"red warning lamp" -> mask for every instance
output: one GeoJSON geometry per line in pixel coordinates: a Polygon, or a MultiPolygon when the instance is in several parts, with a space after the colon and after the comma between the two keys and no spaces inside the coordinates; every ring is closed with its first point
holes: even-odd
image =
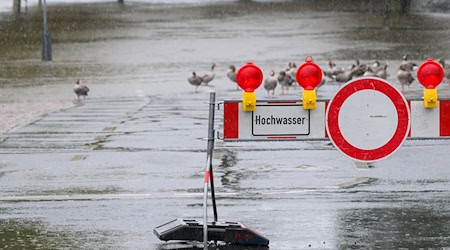
{"type": "Polygon", "coordinates": [[[260,86],[263,80],[263,74],[260,68],[250,62],[249,62],[243,66],[237,71],[236,80],[238,84],[244,91],[248,92],[252,92],[260,86]]]}
{"type": "Polygon", "coordinates": [[[426,62],[425,62],[421,65],[420,66],[418,70],[417,75],[419,81],[425,88],[430,89],[436,88],[442,81],[444,76],[444,71],[441,65],[435,61],[434,62],[433,58],[428,58],[426,62]]]}
{"type": "Polygon", "coordinates": [[[298,69],[296,73],[296,78],[299,85],[305,89],[309,90],[313,90],[315,88],[319,85],[321,81],[323,76],[321,68],[316,64],[313,62],[313,58],[311,56],[307,56],[305,60],[305,64],[304,62],[298,69]]]}
{"type": "Polygon", "coordinates": [[[420,83],[425,87],[423,101],[424,99],[424,108],[437,108],[438,96],[436,87],[442,82],[444,75],[444,71],[441,65],[433,60],[433,58],[428,58],[427,61],[422,64],[419,68],[417,73],[417,77],[420,83]]]}
{"type": "Polygon", "coordinates": [[[304,63],[299,67],[296,73],[296,78],[299,85],[303,87],[302,96],[302,103],[304,109],[316,109],[316,93],[315,88],[319,85],[322,80],[323,74],[321,69],[318,65],[313,62],[313,58],[311,56],[307,56],[304,63]]]}
{"type": "Polygon", "coordinates": [[[236,80],[239,86],[244,90],[243,94],[243,98],[242,105],[244,111],[254,111],[256,108],[256,96],[254,92],[261,84],[263,80],[263,74],[260,68],[250,62],[241,67],[237,72],[236,76],[236,80]]]}

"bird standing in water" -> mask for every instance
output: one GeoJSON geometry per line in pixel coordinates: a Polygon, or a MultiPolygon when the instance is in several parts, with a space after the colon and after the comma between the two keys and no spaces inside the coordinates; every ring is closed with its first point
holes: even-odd
{"type": "Polygon", "coordinates": [[[215,78],[215,74],[214,70],[216,66],[217,65],[213,63],[211,67],[211,72],[206,74],[202,77],[203,82],[206,86],[210,82],[215,78]]]}
{"type": "Polygon", "coordinates": [[[405,70],[411,72],[417,68],[417,64],[413,62],[409,61],[408,60],[408,55],[405,55],[401,58],[403,59],[399,67],[401,66],[403,70],[405,70]]]}
{"type": "Polygon", "coordinates": [[[343,83],[345,83],[349,81],[353,78],[353,76],[355,73],[355,69],[357,69],[355,65],[352,65],[350,69],[346,69],[342,72],[339,73],[335,75],[332,75],[332,79],[334,79],[337,83],[338,81],[339,86],[343,83]]]}
{"type": "Polygon", "coordinates": [[[275,77],[275,73],[273,70],[270,72],[270,76],[264,80],[264,87],[266,90],[268,94],[268,97],[273,97],[275,93],[275,89],[277,86],[277,77],[275,77]],[[272,91],[272,95],[271,96],[270,91],[272,91]]]}
{"type": "Polygon", "coordinates": [[[289,62],[288,65],[288,69],[286,69],[286,74],[294,81],[292,82],[296,82],[296,75],[297,67],[295,62],[289,62]]]}
{"type": "Polygon", "coordinates": [[[336,63],[332,62],[334,61],[329,60],[327,64],[328,64],[328,69],[323,71],[324,75],[330,78],[330,79],[334,79],[336,75],[337,75],[344,72],[344,69],[336,66],[336,63]]]}
{"type": "Polygon", "coordinates": [[[77,96],[79,102],[80,100],[80,96],[83,96],[83,100],[85,100],[85,97],[88,95],[89,89],[87,86],[83,85],[80,79],[79,78],[76,82],[76,83],[73,90],[77,96]]]}
{"type": "Polygon", "coordinates": [[[376,72],[375,73],[376,76],[386,80],[389,75],[387,72],[387,68],[388,66],[389,65],[385,64],[383,69],[379,70],[376,72]]]}
{"type": "MultiPolygon", "coordinates": [[[[237,82],[236,79],[236,69],[234,65],[230,65],[228,70],[227,72],[227,76],[231,81],[235,83],[237,82]]],[[[239,90],[239,85],[236,84],[236,90],[239,90]]]]}
{"type": "Polygon", "coordinates": [[[403,64],[399,66],[399,69],[397,73],[397,78],[402,87],[402,92],[404,91],[404,87],[405,85],[409,87],[414,80],[414,79],[410,70],[412,68],[406,64],[403,64]]]}
{"type": "Polygon", "coordinates": [[[285,71],[280,71],[278,76],[277,79],[281,86],[282,90],[281,96],[285,94],[285,90],[286,88],[288,92],[290,86],[292,86],[293,82],[293,81],[289,75],[287,75],[285,71]]]}
{"type": "Polygon", "coordinates": [[[197,92],[198,88],[201,84],[203,80],[202,78],[198,76],[195,72],[191,72],[193,73],[189,75],[187,79],[190,84],[194,86],[195,86],[195,92],[197,92]]]}

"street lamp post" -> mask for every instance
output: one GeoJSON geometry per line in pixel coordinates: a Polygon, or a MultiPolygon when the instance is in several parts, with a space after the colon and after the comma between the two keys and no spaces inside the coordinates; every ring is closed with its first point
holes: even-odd
{"type": "Polygon", "coordinates": [[[42,3],[43,16],[43,20],[44,30],[42,34],[42,60],[45,61],[51,61],[52,59],[51,37],[51,35],[48,31],[47,13],[47,9],[46,0],[43,0],[42,3]]]}

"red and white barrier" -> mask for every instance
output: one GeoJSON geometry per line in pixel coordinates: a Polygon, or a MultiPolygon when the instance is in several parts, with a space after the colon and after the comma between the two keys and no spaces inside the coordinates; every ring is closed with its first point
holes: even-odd
{"type": "MultiPolygon", "coordinates": [[[[283,100],[273,100],[269,101],[263,100],[257,102],[257,109],[253,112],[246,112],[242,111],[240,100],[225,100],[224,105],[223,139],[226,141],[281,140],[298,140],[302,141],[313,140],[324,140],[328,139],[325,122],[326,108],[330,100],[319,100],[315,110],[308,111],[304,111],[301,106],[301,101],[283,100]],[[305,118],[304,122],[310,121],[309,129],[309,133],[297,133],[284,132],[286,133],[258,134],[253,132],[252,121],[253,117],[261,113],[266,113],[265,108],[271,108],[275,110],[288,107],[298,107],[298,116],[295,118],[305,118]]],[[[437,108],[431,109],[424,109],[422,100],[408,100],[408,104],[410,112],[410,130],[407,138],[441,139],[450,138],[450,100],[439,100],[437,108]]],[[[281,113],[278,117],[284,118],[281,113]]],[[[291,125],[294,125],[291,120],[291,125]]]]}

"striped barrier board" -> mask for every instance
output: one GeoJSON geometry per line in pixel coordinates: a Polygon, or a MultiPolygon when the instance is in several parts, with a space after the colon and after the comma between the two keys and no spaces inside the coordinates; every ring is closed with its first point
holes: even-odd
{"type": "Polygon", "coordinates": [[[409,138],[427,138],[431,139],[436,138],[450,138],[450,100],[440,100],[438,104],[438,108],[432,109],[427,109],[423,108],[423,101],[408,101],[410,107],[411,115],[411,124],[409,138]]]}
{"type": "MultiPolygon", "coordinates": [[[[326,129],[326,109],[331,100],[318,100],[316,109],[312,110],[303,110],[301,100],[257,100],[256,110],[252,112],[243,112],[241,100],[224,100],[223,140],[228,141],[259,141],[282,140],[297,140],[301,141],[316,140],[327,140],[329,139],[326,129]]],[[[422,100],[407,100],[408,106],[410,113],[410,129],[408,135],[408,139],[443,139],[450,138],[450,99],[441,98],[438,103],[438,107],[431,109],[424,109],[422,100]]]]}
{"type": "Polygon", "coordinates": [[[371,77],[366,77],[350,81],[340,88],[330,100],[317,101],[315,109],[303,109],[301,101],[264,101],[256,102],[256,109],[251,112],[244,112],[240,102],[226,101],[224,105],[224,140],[319,140],[329,138],[333,144],[341,153],[358,162],[373,162],[384,159],[396,152],[407,138],[450,138],[450,100],[441,100],[436,102],[428,96],[426,106],[423,100],[406,100],[402,93],[385,80],[371,77]],[[432,103],[433,108],[424,108],[432,103]],[[434,104],[438,104],[436,108],[434,104]]]}

